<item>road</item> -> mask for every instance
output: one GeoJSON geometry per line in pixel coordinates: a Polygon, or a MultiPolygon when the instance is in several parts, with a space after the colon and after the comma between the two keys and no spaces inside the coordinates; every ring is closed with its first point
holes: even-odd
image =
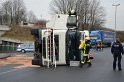
{"type": "MultiPolygon", "coordinates": [[[[0,82],[123,82],[124,80],[124,70],[120,71],[118,71],[118,69],[115,71],[112,70],[112,66],[113,58],[112,54],[110,52],[110,48],[103,49],[105,50],[103,51],[96,51],[91,53],[94,55],[94,59],[92,61],[92,66],[88,68],[86,64],[83,68],[77,67],[59,66],[56,67],[58,68],[51,67],[51,68],[35,66],[25,66],[19,67],[22,65],[18,64],[10,64],[3,66],[0,67],[0,82]]],[[[124,69],[124,57],[122,60],[122,69],[124,69]]]]}

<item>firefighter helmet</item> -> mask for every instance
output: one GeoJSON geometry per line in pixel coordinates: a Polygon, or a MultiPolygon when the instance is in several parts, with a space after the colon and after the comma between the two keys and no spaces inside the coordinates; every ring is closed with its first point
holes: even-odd
{"type": "Polygon", "coordinates": [[[90,37],[86,37],[85,40],[90,40],[90,37]]]}

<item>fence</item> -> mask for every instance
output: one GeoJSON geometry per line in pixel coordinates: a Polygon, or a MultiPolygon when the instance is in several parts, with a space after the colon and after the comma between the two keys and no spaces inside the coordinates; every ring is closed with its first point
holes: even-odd
{"type": "Polygon", "coordinates": [[[0,45],[0,51],[16,51],[17,47],[17,45],[0,45]]]}

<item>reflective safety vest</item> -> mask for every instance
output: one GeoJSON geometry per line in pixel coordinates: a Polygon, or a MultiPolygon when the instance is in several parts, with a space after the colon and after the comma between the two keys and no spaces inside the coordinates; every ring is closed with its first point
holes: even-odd
{"type": "Polygon", "coordinates": [[[79,47],[81,49],[83,49],[83,56],[88,56],[89,55],[90,47],[91,49],[90,43],[87,43],[83,41],[81,41],[81,43],[79,47]]]}
{"type": "Polygon", "coordinates": [[[85,44],[83,51],[84,49],[83,53],[83,56],[89,56],[90,46],[90,44],[85,44]]]}
{"type": "Polygon", "coordinates": [[[79,48],[79,49],[83,49],[85,45],[85,41],[82,40],[80,45],[79,48]]]}

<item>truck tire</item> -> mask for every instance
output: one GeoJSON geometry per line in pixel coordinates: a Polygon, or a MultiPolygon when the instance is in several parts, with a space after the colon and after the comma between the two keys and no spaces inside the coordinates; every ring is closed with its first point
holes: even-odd
{"type": "Polygon", "coordinates": [[[26,53],[26,52],[23,48],[21,51],[22,53],[26,53]]]}

